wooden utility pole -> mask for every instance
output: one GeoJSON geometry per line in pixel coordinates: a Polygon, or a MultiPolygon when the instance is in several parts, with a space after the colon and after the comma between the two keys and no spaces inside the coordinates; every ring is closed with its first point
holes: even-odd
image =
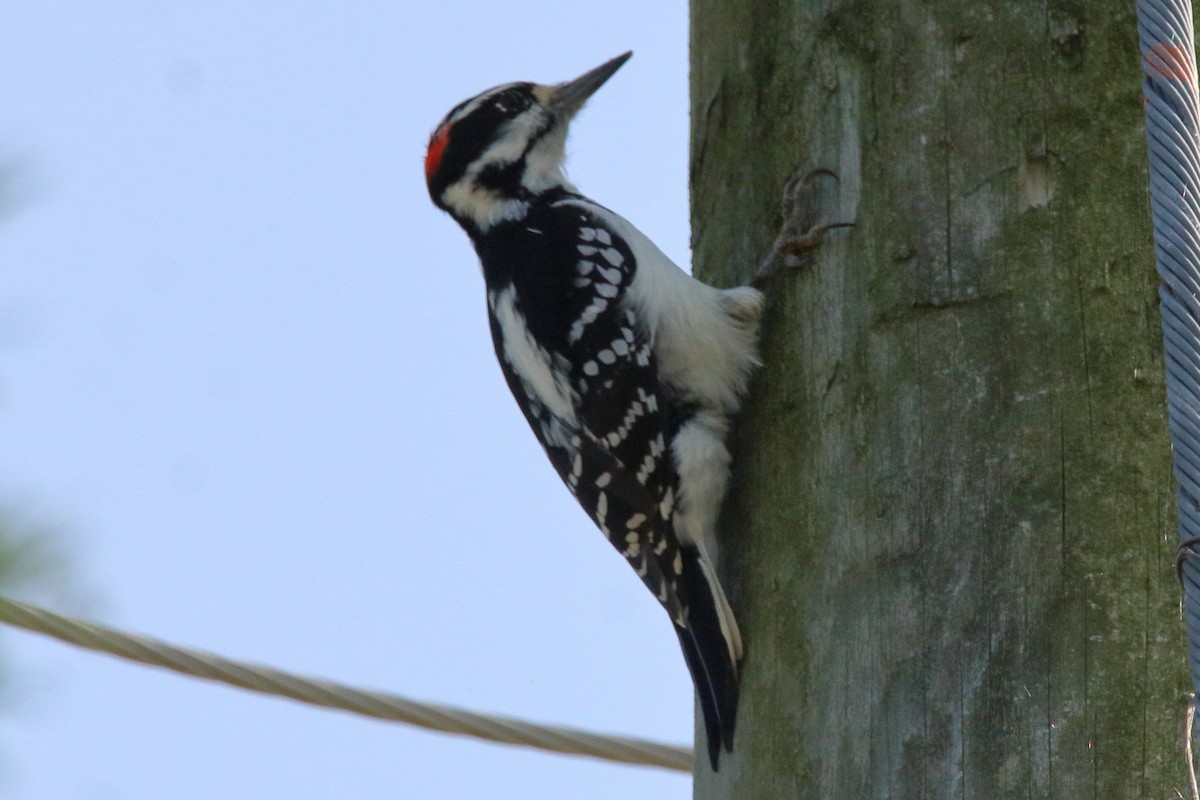
{"type": "Polygon", "coordinates": [[[697,273],[720,286],[745,282],[776,236],[780,192],[790,177],[821,166],[840,176],[820,193],[826,220],[857,225],[832,234],[807,269],[771,280],[764,336],[764,361],[739,431],[721,566],[747,645],[736,747],[715,776],[699,761],[696,798],[858,799],[1167,798],[1190,795],[1181,752],[1187,678],[1174,568],[1175,528],[1155,274],[1148,215],[1138,47],[1130,0],[889,0],[761,2],[696,0],[692,3],[693,227],[697,273]]]}

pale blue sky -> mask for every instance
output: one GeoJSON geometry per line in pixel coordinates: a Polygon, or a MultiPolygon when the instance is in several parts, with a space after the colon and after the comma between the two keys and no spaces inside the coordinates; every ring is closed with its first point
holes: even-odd
{"type": "MultiPolygon", "coordinates": [[[[479,269],[465,236],[428,202],[420,168],[429,131],[453,104],[497,82],[566,80],[629,48],[636,54],[577,119],[570,145],[572,176],[583,190],[632,219],[679,261],[687,258],[687,27],[685,2],[301,3],[18,2],[0,12],[0,159],[23,164],[20,211],[0,224],[0,503],[61,531],[87,613],[112,624],[215,652],[433,701],[672,742],[691,741],[693,692],[666,616],[559,484],[508,394],[490,350],[479,269]]],[[[688,777],[479,743],[266,698],[159,672],[2,628],[0,654],[8,671],[0,698],[0,796],[34,800],[70,798],[687,798],[688,777]]]]}

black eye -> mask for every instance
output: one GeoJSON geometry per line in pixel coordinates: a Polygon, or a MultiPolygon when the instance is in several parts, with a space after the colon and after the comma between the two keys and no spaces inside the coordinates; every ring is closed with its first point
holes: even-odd
{"type": "Polygon", "coordinates": [[[516,90],[510,90],[502,93],[493,100],[493,107],[498,111],[503,114],[511,116],[521,112],[529,107],[529,98],[523,93],[516,90]]]}

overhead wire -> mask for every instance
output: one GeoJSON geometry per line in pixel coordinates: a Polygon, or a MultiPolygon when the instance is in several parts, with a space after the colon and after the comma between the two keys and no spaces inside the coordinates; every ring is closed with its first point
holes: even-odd
{"type": "Polygon", "coordinates": [[[360,689],[317,678],[290,673],[260,665],[232,660],[204,651],[179,647],[151,638],[135,635],[104,625],[73,618],[0,596],[0,622],[91,650],[260,693],[288,698],[304,703],[498,743],[523,746],[563,754],[582,755],[614,762],[691,772],[694,757],[691,748],[663,744],[637,738],[603,735],[566,727],[543,725],[503,716],[481,714],[454,707],[420,702],[388,693],[360,689]]]}

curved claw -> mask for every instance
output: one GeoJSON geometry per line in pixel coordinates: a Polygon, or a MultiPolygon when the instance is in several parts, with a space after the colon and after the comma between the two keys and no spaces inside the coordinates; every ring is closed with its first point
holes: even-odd
{"type": "Polygon", "coordinates": [[[783,196],[783,200],[785,203],[790,199],[794,198],[793,193],[799,190],[807,187],[813,178],[820,176],[830,177],[836,182],[840,182],[840,178],[835,172],[830,169],[822,167],[818,167],[810,170],[802,175],[794,175],[785,185],[783,196]]]}
{"type": "Polygon", "coordinates": [[[831,168],[818,167],[800,175],[796,175],[785,184],[780,211],[784,221],[774,244],[750,280],[752,287],[758,288],[779,270],[780,265],[794,268],[805,264],[802,254],[821,246],[827,231],[837,228],[854,228],[854,222],[829,222],[819,221],[815,224],[807,224],[815,215],[811,202],[813,193],[811,183],[818,176],[840,180],[831,168]]]}
{"type": "Polygon", "coordinates": [[[814,226],[798,236],[787,236],[785,232],[780,234],[767,257],[763,260],[749,283],[757,289],[768,279],[779,271],[780,265],[789,268],[797,268],[804,265],[803,255],[824,243],[825,233],[833,229],[854,227],[854,223],[824,223],[814,226]]]}
{"type": "Polygon", "coordinates": [[[822,244],[826,232],[833,229],[854,227],[854,223],[842,222],[834,223],[819,224],[811,228],[799,237],[790,238],[783,242],[780,249],[785,256],[790,255],[797,256],[822,244]]]}
{"type": "Polygon", "coordinates": [[[770,252],[760,265],[751,281],[751,285],[757,287],[778,271],[780,266],[795,268],[805,265],[804,254],[820,245],[828,231],[837,228],[853,227],[853,223],[846,222],[828,223],[821,220],[814,201],[817,192],[811,184],[816,177],[828,177],[839,182],[838,174],[827,168],[819,167],[802,174],[793,176],[785,185],[781,202],[781,213],[783,223],[770,252]]]}

